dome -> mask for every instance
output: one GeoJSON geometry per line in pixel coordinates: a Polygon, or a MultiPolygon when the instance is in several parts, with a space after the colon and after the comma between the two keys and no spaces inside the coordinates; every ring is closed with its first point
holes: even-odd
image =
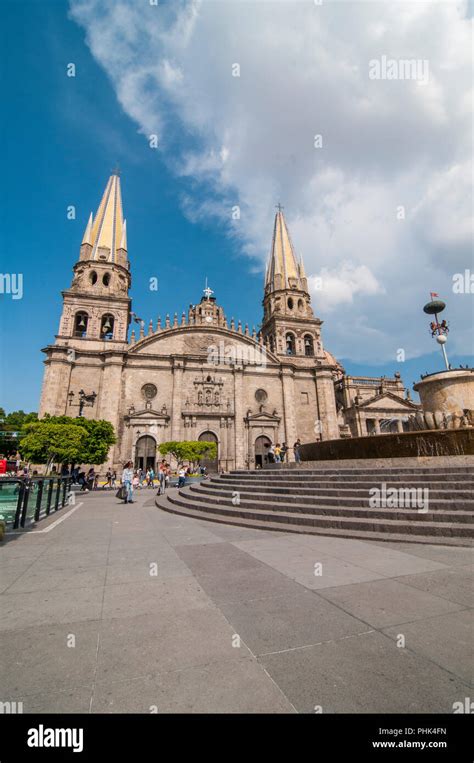
{"type": "Polygon", "coordinates": [[[336,378],[339,378],[344,375],[345,371],[341,364],[336,359],[328,350],[323,350],[325,360],[327,364],[333,366],[333,373],[336,378]]]}

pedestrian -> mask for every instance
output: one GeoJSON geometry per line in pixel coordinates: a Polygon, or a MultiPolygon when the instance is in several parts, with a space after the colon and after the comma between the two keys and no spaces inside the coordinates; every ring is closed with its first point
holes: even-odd
{"type": "Polygon", "coordinates": [[[108,489],[112,488],[112,474],[111,467],[109,466],[105,476],[106,477],[106,481],[103,487],[103,489],[108,489]]]}
{"type": "Polygon", "coordinates": [[[178,488],[184,487],[185,486],[186,478],[186,471],[184,467],[183,466],[179,469],[178,476],[178,488]]]}
{"type": "Polygon", "coordinates": [[[124,489],[124,494],[123,498],[125,504],[129,503],[133,503],[133,487],[132,483],[133,479],[133,470],[131,460],[124,465],[121,481],[124,489]]]}
{"type": "Polygon", "coordinates": [[[86,479],[87,485],[88,490],[93,490],[95,485],[95,471],[93,467],[91,467],[88,472],[87,475],[86,479]]]}
{"type": "Polygon", "coordinates": [[[88,492],[86,477],[86,474],[84,470],[83,470],[79,472],[78,477],[78,482],[81,486],[81,492],[88,492]]]}
{"type": "Polygon", "coordinates": [[[117,477],[116,470],[114,469],[111,476],[111,488],[114,489],[115,489],[116,485],[116,481],[117,477]]]}
{"type": "Polygon", "coordinates": [[[286,463],[287,459],[288,447],[286,443],[287,442],[284,442],[281,447],[281,461],[286,463]]]}
{"type": "Polygon", "coordinates": [[[274,450],[275,460],[276,463],[280,463],[281,459],[281,447],[279,443],[277,443],[274,450]]]}
{"type": "Polygon", "coordinates": [[[300,449],[301,443],[300,439],[298,438],[296,442],[294,444],[293,449],[295,458],[295,462],[299,464],[301,461],[300,449]]]}
{"type": "Polygon", "coordinates": [[[132,484],[134,489],[141,489],[140,477],[139,473],[135,471],[133,477],[132,484]]]}
{"type": "Polygon", "coordinates": [[[275,452],[273,444],[270,444],[267,454],[269,463],[274,463],[275,461],[275,452]]]}

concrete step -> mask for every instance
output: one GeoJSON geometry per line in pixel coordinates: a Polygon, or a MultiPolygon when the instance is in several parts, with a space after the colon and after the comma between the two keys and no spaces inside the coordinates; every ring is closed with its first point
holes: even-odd
{"type": "MultiPolygon", "coordinates": [[[[346,497],[350,496],[368,499],[372,488],[376,487],[381,488],[381,483],[350,483],[344,482],[345,487],[332,483],[321,485],[304,484],[300,486],[287,485],[261,484],[254,485],[247,482],[227,482],[216,480],[206,481],[197,484],[203,489],[214,491],[224,491],[228,493],[235,491],[253,493],[255,489],[270,496],[294,496],[303,495],[315,497],[322,495],[346,497]]],[[[443,486],[437,484],[434,488],[425,483],[414,485],[403,483],[391,483],[384,483],[388,491],[392,488],[420,489],[427,488],[429,491],[428,495],[430,499],[450,499],[471,502],[474,508],[474,491],[443,486]]]]}
{"type": "Polygon", "coordinates": [[[332,514],[308,513],[298,512],[271,508],[268,504],[264,504],[259,508],[246,508],[241,504],[237,506],[196,500],[189,491],[189,488],[184,488],[169,498],[172,502],[182,507],[191,506],[198,510],[201,505],[206,513],[221,513],[226,516],[236,516],[295,524],[301,524],[313,527],[333,527],[350,530],[366,530],[381,532],[395,532],[401,534],[407,534],[414,533],[426,535],[442,535],[451,537],[474,538],[474,524],[467,524],[455,522],[424,521],[421,515],[416,514],[416,520],[398,519],[379,519],[374,516],[366,517],[346,517],[333,510],[332,514]]]}
{"type": "Polygon", "coordinates": [[[224,513],[217,507],[210,505],[206,508],[202,505],[195,505],[190,501],[179,504],[172,500],[171,491],[163,496],[156,496],[156,505],[166,511],[188,517],[219,523],[285,532],[311,534],[322,536],[356,538],[362,540],[370,540],[429,544],[451,546],[466,546],[470,547],[474,544],[470,538],[445,535],[430,535],[414,532],[410,533],[398,532],[394,528],[389,532],[382,532],[378,529],[373,531],[366,527],[362,530],[346,527],[342,528],[335,526],[328,527],[294,523],[290,521],[283,521],[280,515],[277,519],[264,512],[254,518],[248,514],[240,516],[236,513],[224,513]]]}
{"type": "Polygon", "coordinates": [[[378,474],[384,472],[394,474],[457,474],[461,475],[466,474],[474,475],[474,466],[467,465],[454,467],[448,467],[440,464],[435,466],[414,466],[394,467],[390,466],[372,467],[322,467],[313,469],[307,468],[294,468],[290,469],[282,466],[277,468],[258,470],[233,470],[222,475],[224,477],[228,475],[240,475],[253,476],[257,478],[266,475],[286,474],[291,475],[326,474],[378,474]]]}
{"type": "MultiPolygon", "coordinates": [[[[284,491],[264,489],[260,486],[255,491],[239,487],[227,490],[223,487],[217,486],[213,487],[207,485],[189,485],[193,495],[198,494],[205,495],[209,501],[213,499],[231,503],[233,495],[238,492],[241,501],[254,498],[269,503],[291,505],[295,503],[302,504],[313,507],[330,506],[341,508],[348,507],[373,509],[369,504],[369,496],[367,491],[337,490],[336,494],[323,491],[317,493],[284,491]]],[[[435,511],[464,512],[474,517],[474,498],[465,499],[465,494],[458,495],[454,492],[444,491],[441,497],[437,497],[430,491],[428,495],[428,510],[435,511]]],[[[390,506],[386,508],[393,510],[390,506]]]]}
{"type": "MultiPolygon", "coordinates": [[[[466,473],[457,474],[431,473],[427,474],[411,473],[396,473],[389,471],[379,471],[374,473],[370,472],[332,473],[301,473],[277,472],[273,473],[263,472],[261,474],[249,473],[236,474],[232,473],[220,475],[219,479],[223,481],[273,482],[286,482],[290,484],[296,484],[305,481],[321,482],[325,481],[330,482],[345,480],[352,481],[365,481],[376,482],[389,481],[399,482],[399,481],[444,483],[445,482],[454,483],[458,482],[463,484],[467,483],[471,485],[474,481],[474,474],[466,473]]],[[[217,479],[216,476],[210,479],[217,479]]]]}
{"type": "MultiPolygon", "coordinates": [[[[421,512],[412,507],[404,508],[372,508],[365,504],[358,506],[348,503],[343,505],[322,500],[317,503],[306,503],[299,499],[291,502],[285,501],[279,502],[269,501],[267,497],[260,493],[255,493],[246,497],[240,493],[238,507],[264,509],[274,512],[284,510],[291,513],[304,513],[316,516],[323,515],[358,517],[389,520],[398,519],[406,521],[437,522],[458,522],[462,524],[474,524],[474,511],[468,511],[461,509],[453,510],[448,504],[443,508],[433,511],[430,503],[428,512],[421,512]]],[[[180,493],[185,496],[190,496],[192,500],[204,503],[212,503],[221,506],[235,506],[230,495],[217,495],[191,487],[190,492],[180,493]]]]}

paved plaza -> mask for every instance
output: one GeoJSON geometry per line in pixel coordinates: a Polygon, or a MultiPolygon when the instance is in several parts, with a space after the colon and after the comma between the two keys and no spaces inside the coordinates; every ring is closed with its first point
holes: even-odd
{"type": "Polygon", "coordinates": [[[78,497],[77,504],[38,524],[33,531],[9,536],[0,548],[2,656],[2,701],[22,702],[24,713],[181,712],[322,713],[448,713],[472,694],[473,594],[471,548],[376,542],[265,531],[218,524],[165,513],[155,506],[153,490],[142,490],[133,506],[125,506],[104,490],[78,497]]]}

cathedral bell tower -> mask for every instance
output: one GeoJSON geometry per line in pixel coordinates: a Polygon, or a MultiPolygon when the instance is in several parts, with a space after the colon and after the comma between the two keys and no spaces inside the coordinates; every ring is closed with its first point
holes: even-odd
{"type": "Polygon", "coordinates": [[[294,427],[288,422],[287,431],[305,433],[303,437],[308,441],[323,439],[337,439],[339,435],[334,385],[335,365],[323,348],[321,337],[322,320],[314,316],[311,306],[307,280],[302,259],[297,260],[281,207],[279,204],[275,219],[271,251],[266,271],[263,305],[264,315],[261,332],[266,348],[280,359],[281,375],[286,399],[299,402],[291,413],[295,418],[294,427]],[[301,383],[294,374],[300,369],[305,369],[314,386],[301,383]],[[314,421],[310,432],[306,429],[310,419],[314,421]],[[303,407],[304,403],[308,403],[308,410],[303,407]]]}
{"type": "Polygon", "coordinates": [[[95,394],[93,406],[84,408],[84,416],[109,420],[117,428],[119,424],[119,401],[120,381],[124,354],[128,348],[127,335],[130,319],[131,301],[128,295],[131,280],[127,249],[126,223],[123,216],[119,174],[114,173],[109,179],[95,216],[91,214],[81,243],[79,259],[74,266],[71,286],[62,292],[63,306],[58,333],[54,343],[45,347],[45,371],[39,413],[40,418],[45,414],[77,416],[78,402],[82,393],[95,394]]]}
{"type": "Polygon", "coordinates": [[[78,349],[115,349],[126,346],[131,304],[128,293],[131,283],[127,247],[126,222],[123,217],[120,181],[118,174],[113,174],[109,179],[95,217],[91,214],[82,241],[79,260],[73,268],[74,276],[70,288],[63,292],[63,309],[56,344],[78,349]]]}
{"type": "Polygon", "coordinates": [[[323,322],[314,316],[310,301],[307,280],[302,259],[298,261],[295,254],[281,206],[279,205],[275,219],[271,251],[266,271],[264,297],[263,301],[264,317],[261,331],[266,347],[278,356],[285,356],[300,365],[314,365],[314,358],[324,359],[320,328],[323,322]]]}

